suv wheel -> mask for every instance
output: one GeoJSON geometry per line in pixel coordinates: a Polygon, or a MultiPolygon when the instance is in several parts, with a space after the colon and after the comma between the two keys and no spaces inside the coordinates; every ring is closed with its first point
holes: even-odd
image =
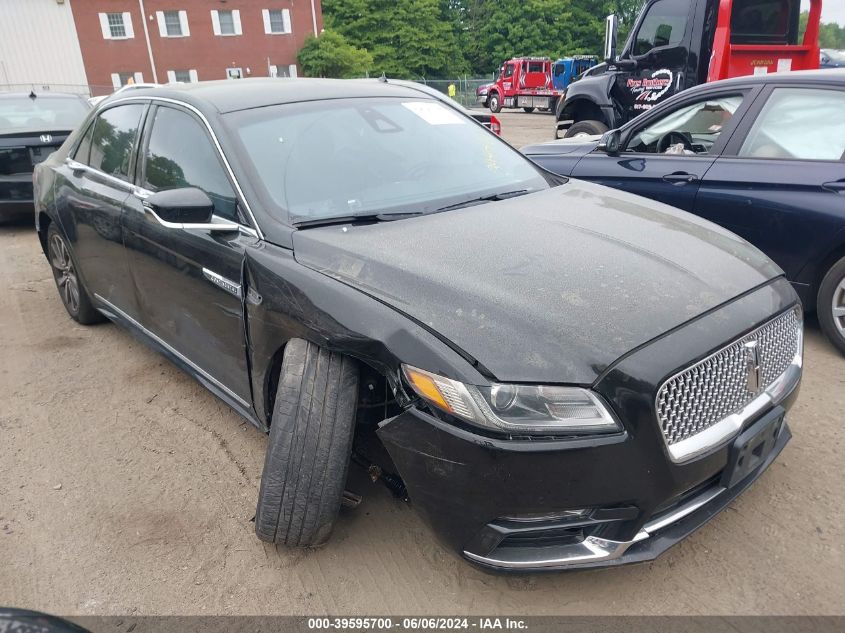
{"type": "Polygon", "coordinates": [[[817,312],[820,325],[825,336],[845,355],[845,256],[830,268],[821,283],[817,298],[817,312]]]}
{"type": "Polygon", "coordinates": [[[48,259],[61,300],[69,315],[80,324],[87,325],[100,322],[105,319],[93,306],[89,296],[78,275],[77,268],[73,260],[70,247],[65,239],[58,230],[55,223],[50,223],[47,232],[47,247],[48,259]]]}
{"type": "Polygon", "coordinates": [[[257,536],[264,541],[300,547],[317,546],[327,541],[339,511],[351,454],[358,393],[358,366],[350,357],[329,351],[302,339],[292,339],[285,347],[258,499],[255,526],[257,536]]]}

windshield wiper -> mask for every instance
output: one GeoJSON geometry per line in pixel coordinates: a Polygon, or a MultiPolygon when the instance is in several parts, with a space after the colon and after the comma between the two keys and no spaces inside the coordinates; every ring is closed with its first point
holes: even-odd
{"type": "Polygon", "coordinates": [[[414,216],[420,215],[424,212],[398,212],[396,213],[375,213],[341,216],[337,216],[294,222],[293,225],[298,229],[337,225],[348,224],[375,223],[375,222],[392,221],[414,216]]]}
{"type": "Polygon", "coordinates": [[[498,201],[520,196],[529,193],[529,189],[522,189],[511,191],[498,193],[474,198],[439,208],[438,211],[446,211],[491,201],[498,201]]]}

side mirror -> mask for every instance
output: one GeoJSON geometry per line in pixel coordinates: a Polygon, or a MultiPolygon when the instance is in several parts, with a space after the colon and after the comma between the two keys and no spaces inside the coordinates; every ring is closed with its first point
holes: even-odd
{"type": "Polygon", "coordinates": [[[598,150],[606,153],[610,155],[615,155],[619,153],[620,149],[621,136],[618,129],[608,131],[603,134],[596,148],[598,150]]]}
{"type": "Polygon", "coordinates": [[[172,228],[180,228],[185,224],[211,224],[214,207],[213,202],[205,192],[197,188],[191,187],[187,187],[156,192],[143,201],[144,206],[150,208],[165,225],[177,225],[172,228]]]}
{"type": "Polygon", "coordinates": [[[609,64],[616,62],[617,53],[618,19],[615,14],[609,14],[606,19],[606,28],[604,50],[604,55],[605,61],[609,64]]]}

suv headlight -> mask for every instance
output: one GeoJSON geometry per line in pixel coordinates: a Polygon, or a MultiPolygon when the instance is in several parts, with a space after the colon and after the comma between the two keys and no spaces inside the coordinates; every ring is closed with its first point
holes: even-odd
{"type": "Polygon", "coordinates": [[[403,365],[404,376],[415,392],[429,403],[450,414],[473,424],[494,430],[517,434],[572,435],[620,432],[622,428],[596,393],[583,388],[541,385],[535,386],[508,384],[495,384],[485,387],[464,384],[408,365],[403,365]]]}

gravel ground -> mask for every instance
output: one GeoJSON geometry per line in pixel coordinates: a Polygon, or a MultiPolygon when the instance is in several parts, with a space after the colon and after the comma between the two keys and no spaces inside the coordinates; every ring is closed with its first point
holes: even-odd
{"type": "MultiPolygon", "coordinates": [[[[60,614],[415,614],[845,614],[845,475],[842,468],[845,361],[826,343],[813,323],[808,324],[805,385],[790,420],[795,438],[767,473],[721,515],[653,563],[619,569],[527,576],[497,576],[483,573],[441,549],[412,510],[353,470],[349,487],[365,495],[364,504],[342,515],[330,545],[315,551],[295,551],[264,545],[255,538],[252,523],[266,438],[174,366],[113,325],[77,326],[65,315],[33,230],[26,225],[0,227],[0,562],[0,605],[34,608],[60,614]]],[[[502,113],[505,138],[518,146],[552,137],[549,115],[502,113]]]]}

